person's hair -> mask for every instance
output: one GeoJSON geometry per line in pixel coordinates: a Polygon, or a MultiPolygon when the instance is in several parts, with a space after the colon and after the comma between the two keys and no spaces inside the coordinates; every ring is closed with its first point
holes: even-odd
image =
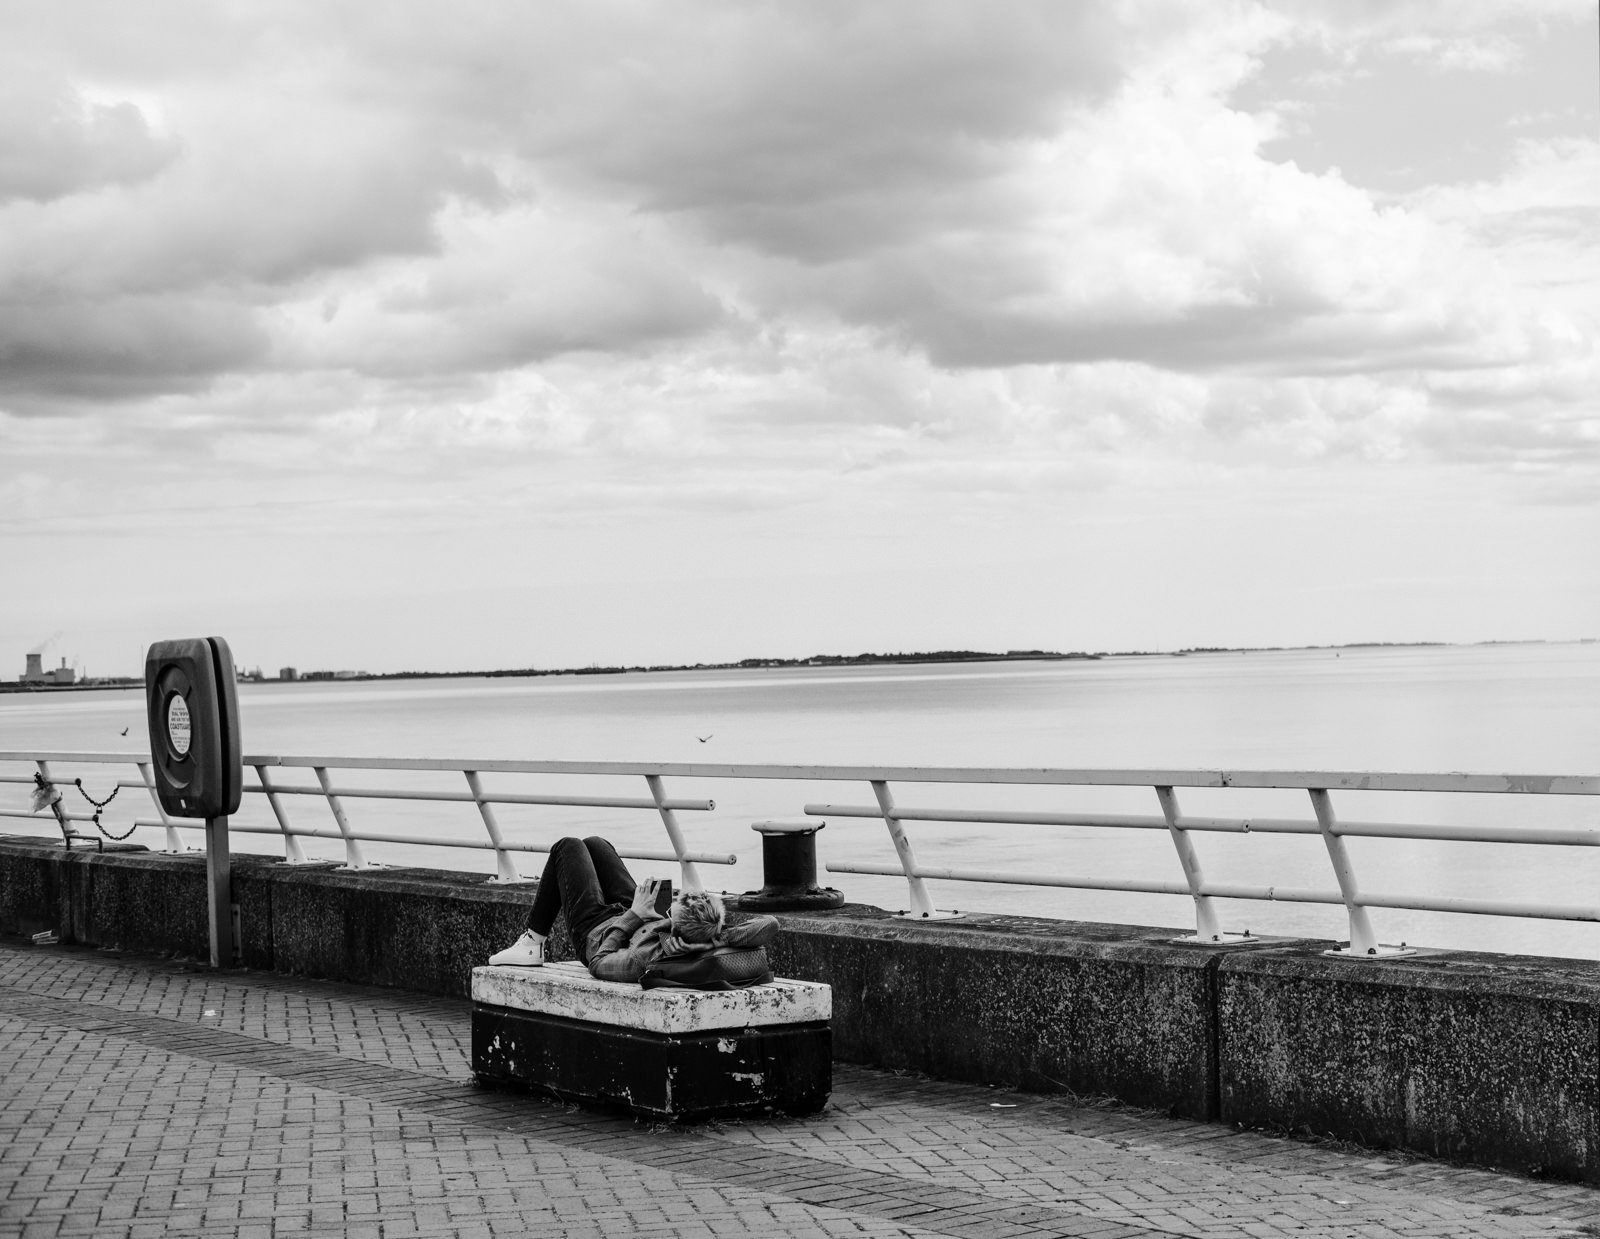
{"type": "Polygon", "coordinates": [[[678,897],[672,910],[671,919],[675,935],[687,943],[710,943],[723,928],[725,913],[723,903],[717,895],[702,891],[683,891],[678,897]]]}

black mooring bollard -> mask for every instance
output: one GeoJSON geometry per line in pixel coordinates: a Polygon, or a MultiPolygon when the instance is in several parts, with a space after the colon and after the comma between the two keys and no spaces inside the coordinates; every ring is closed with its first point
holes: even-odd
{"type": "Polygon", "coordinates": [[[750,911],[814,911],[838,908],[845,902],[841,891],[817,886],[815,834],[827,823],[809,821],[797,822],[764,821],[753,823],[752,828],[762,835],[764,887],[759,891],[745,893],[739,897],[739,909],[750,911]]]}

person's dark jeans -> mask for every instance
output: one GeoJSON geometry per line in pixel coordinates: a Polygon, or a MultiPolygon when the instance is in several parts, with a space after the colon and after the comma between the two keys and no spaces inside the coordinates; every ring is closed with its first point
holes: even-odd
{"type": "Polygon", "coordinates": [[[548,937],[558,913],[564,911],[580,960],[587,965],[586,939],[595,926],[630,907],[637,885],[611,843],[597,836],[582,840],[568,836],[558,841],[550,850],[529,917],[529,929],[548,937]]]}

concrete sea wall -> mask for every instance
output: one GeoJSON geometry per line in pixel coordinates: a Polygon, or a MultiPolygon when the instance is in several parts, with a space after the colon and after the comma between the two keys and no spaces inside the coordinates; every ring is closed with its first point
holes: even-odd
{"type": "MultiPolygon", "coordinates": [[[[1327,1135],[1475,1162],[1600,1183],[1600,963],[1452,952],[1367,962],[1325,958],[1325,942],[1278,940],[1247,947],[1217,948],[1173,943],[1171,930],[979,915],[957,922],[913,923],[859,904],[834,912],[779,915],[784,928],[771,953],[777,972],[832,985],[836,1058],[967,1081],[1111,1097],[1189,1117],[1327,1135]]],[[[515,937],[525,923],[533,886],[496,886],[475,875],[414,869],[349,872],[244,855],[233,858],[241,963],[252,968],[465,997],[472,967],[515,937]]],[[[205,860],[129,849],[65,851],[57,840],[0,840],[0,934],[26,934],[49,928],[77,944],[207,958],[205,860]]],[[[553,954],[571,955],[558,921],[553,954]]]]}

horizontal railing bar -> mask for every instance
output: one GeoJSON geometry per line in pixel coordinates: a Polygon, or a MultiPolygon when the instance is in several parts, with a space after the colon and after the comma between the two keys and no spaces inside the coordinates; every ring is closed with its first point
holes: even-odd
{"type": "Polygon", "coordinates": [[[135,763],[151,760],[148,749],[135,752],[36,751],[0,751],[0,761],[32,762],[36,761],[77,762],[88,764],[100,764],[135,763]]]}
{"type": "MultiPolygon", "coordinates": [[[[919,866],[914,873],[917,877],[1000,884],[1049,886],[1065,888],[1192,896],[1188,883],[1126,879],[1104,879],[1085,877],[1061,877],[1028,873],[967,870],[919,866]]],[[[1301,903],[1340,904],[1343,900],[1338,892],[1206,883],[1199,893],[1213,897],[1301,903]]],[[[905,873],[900,866],[830,863],[825,866],[831,872],[844,872],[896,877],[905,873]]]]}
{"type": "Polygon", "coordinates": [[[42,825],[56,826],[57,822],[63,819],[70,822],[94,822],[94,815],[79,814],[64,812],[59,818],[52,814],[45,814],[41,811],[37,813],[31,811],[11,810],[0,810],[0,817],[30,820],[42,825]]]}
{"type": "MultiPolygon", "coordinates": [[[[1535,902],[1472,899],[1459,897],[1401,896],[1362,893],[1361,906],[1414,911],[1468,914],[1585,922],[1600,921],[1600,909],[1578,905],[1552,905],[1535,902]]],[[[918,866],[911,876],[957,881],[1155,894],[1191,895],[1186,883],[1053,876],[1028,873],[967,870],[918,866]]],[[[1204,882],[1198,893],[1215,898],[1336,905],[1344,901],[1338,892],[1204,882]]],[[[900,866],[831,862],[826,865],[827,871],[894,877],[907,876],[900,866]]]]}
{"type": "MultiPolygon", "coordinates": [[[[1072,813],[910,808],[896,805],[888,815],[895,820],[964,823],[1105,827],[1167,830],[1167,822],[1161,816],[1093,813],[1072,813]]],[[[874,819],[881,822],[886,815],[878,806],[825,804],[805,804],[802,811],[808,816],[874,819]]]]}
{"type": "MultiPolygon", "coordinates": [[[[1343,821],[1335,826],[1334,833],[1341,836],[1445,841],[1592,847],[1600,846],[1600,831],[1529,827],[1492,827],[1343,821]]],[[[892,814],[896,820],[959,823],[1070,826],[1090,828],[1164,830],[1169,826],[1159,816],[912,808],[896,807],[892,814]]],[[[1281,834],[1317,834],[1317,823],[1298,819],[1181,817],[1177,821],[1178,828],[1203,832],[1281,834]]],[[[553,796],[494,793],[482,797],[488,803],[542,806],[655,810],[656,804],[646,798],[553,796]]],[[[469,792],[335,788],[330,793],[341,797],[474,803],[469,792]]],[[[806,804],[802,811],[808,815],[882,820],[882,811],[874,806],[806,804]]],[[[245,792],[325,796],[321,788],[245,785],[245,792]]],[[[666,808],[689,811],[714,811],[715,800],[667,800],[666,808]]],[[[145,789],[141,780],[119,780],[115,787],[145,789]]],[[[58,777],[49,782],[71,786],[73,781],[58,777]]],[[[32,778],[2,780],[32,784],[32,778]]]]}
{"type": "MultiPolygon", "coordinates": [[[[1359,902],[1361,906],[1413,911],[1455,913],[1573,921],[1600,921],[1600,909],[1581,905],[1555,905],[1534,901],[1487,900],[1452,896],[1396,895],[1362,892],[1359,902]]],[[[1335,892],[1302,891],[1289,888],[1267,888],[1218,883],[1204,883],[1200,892],[1211,897],[1310,903],[1343,903],[1342,896],[1335,892]]]]}
{"type": "MultiPolygon", "coordinates": [[[[339,797],[475,803],[476,799],[470,792],[423,790],[333,788],[325,792],[319,787],[275,785],[269,788],[256,784],[245,784],[242,791],[256,794],[290,794],[323,797],[331,794],[339,797]]],[[[654,811],[659,806],[651,799],[620,797],[585,797],[492,792],[481,797],[484,802],[500,804],[636,809],[654,811]]],[[[668,799],[664,805],[670,809],[688,811],[715,811],[715,801],[710,799],[668,799]]],[[[142,780],[121,780],[116,787],[146,789],[142,780]]]]}
{"type": "MultiPolygon", "coordinates": [[[[407,758],[283,755],[246,755],[244,765],[318,768],[459,771],[504,773],[777,779],[809,781],[886,781],[899,782],[1308,789],[1339,791],[1455,792],[1525,794],[1600,795],[1600,776],[1421,772],[1011,768],[1001,767],[899,767],[646,762],[407,758]]],[[[93,763],[133,763],[148,760],[147,752],[0,751],[0,761],[46,761],[93,763]]]]}
{"type": "Polygon", "coordinates": [[[1373,823],[1337,822],[1332,830],[1335,835],[1359,837],[1589,847],[1600,846],[1600,831],[1533,827],[1448,826],[1404,823],[1373,823]]]}
{"type": "MultiPolygon", "coordinates": [[[[344,798],[392,799],[447,802],[476,803],[476,798],[469,792],[428,790],[403,790],[332,787],[325,792],[322,788],[275,784],[270,788],[248,784],[241,789],[246,792],[303,795],[322,797],[331,795],[344,798]]],[[[532,795],[496,792],[484,795],[481,799],[488,803],[657,810],[656,802],[647,798],[532,795]]],[[[675,809],[707,811],[715,809],[714,800],[668,800],[667,807],[675,809]]],[[[130,786],[143,787],[142,782],[131,782],[130,786]]]]}
{"type": "MultiPolygon", "coordinates": [[[[245,784],[241,790],[248,793],[264,794],[269,793],[320,796],[335,795],[340,797],[474,803],[475,799],[470,792],[423,790],[333,788],[325,793],[322,788],[286,785],[265,788],[258,784],[245,784]]],[[[648,798],[551,796],[494,792],[481,798],[489,803],[656,810],[657,804],[648,798]]],[[[666,802],[668,808],[687,811],[713,811],[716,801],[708,799],[673,799],[666,802]]],[[[122,779],[113,783],[116,788],[147,790],[145,782],[137,779],[122,779]]],[[[75,786],[76,779],[57,775],[45,780],[48,785],[75,786]]],[[[0,776],[0,782],[35,785],[34,778],[0,776]]]]}
{"type": "MultiPolygon", "coordinates": [[[[82,782],[81,776],[66,776],[56,773],[42,779],[44,785],[67,787],[72,787],[82,782]]],[[[27,785],[36,785],[40,780],[30,775],[25,777],[19,776],[0,776],[0,783],[27,785]]],[[[123,780],[112,783],[117,787],[133,787],[144,789],[146,785],[140,780],[123,780]]]]}
{"type": "MultiPolygon", "coordinates": [[[[1590,847],[1600,846],[1600,831],[1529,827],[1492,827],[1346,821],[1336,824],[1333,833],[1340,836],[1443,841],[1590,847]]],[[[1167,830],[1165,819],[1154,816],[896,808],[892,815],[896,820],[959,823],[1070,826],[1090,828],[1167,830]]],[[[1178,828],[1202,832],[1284,834],[1317,834],[1316,823],[1294,819],[1181,817],[1177,820],[1178,828]]],[[[657,805],[643,798],[569,797],[496,793],[482,797],[488,803],[546,806],[654,810],[657,805]]],[[[333,788],[331,793],[341,797],[473,803],[472,794],[463,792],[333,788]]],[[[882,811],[872,807],[808,803],[803,810],[807,815],[882,820],[882,811]]],[[[325,796],[321,788],[246,785],[244,792],[325,796]]],[[[714,800],[668,800],[665,807],[677,810],[709,811],[715,808],[714,800]]],[[[115,787],[145,789],[143,781],[122,780],[115,787]]]]}
{"type": "MultiPolygon", "coordinates": [[[[1338,822],[1332,833],[1345,836],[1449,841],[1580,846],[1600,846],[1600,831],[1552,828],[1457,826],[1408,823],[1338,822]]],[[[1118,829],[1168,830],[1168,823],[1160,816],[916,808],[896,806],[888,816],[903,821],[1064,826],[1118,829]]],[[[1287,834],[1318,834],[1317,822],[1302,819],[1201,817],[1182,815],[1175,822],[1179,829],[1201,832],[1287,834]]],[[[882,820],[884,812],[876,806],[823,804],[806,804],[802,811],[809,816],[882,820]]]]}
{"type": "MultiPolygon", "coordinates": [[[[424,846],[481,850],[494,850],[494,844],[488,841],[452,839],[427,836],[412,836],[373,832],[352,832],[349,837],[364,842],[384,842],[424,846]]],[[[230,823],[229,833],[259,834],[280,837],[286,834],[301,837],[329,839],[342,842],[347,837],[333,829],[294,827],[284,830],[277,826],[253,826],[230,823]]],[[[675,862],[679,859],[672,851],[618,851],[626,859],[675,862]]],[[[737,854],[689,853],[686,858],[701,863],[724,865],[737,864],[737,854]]],[[[503,850],[527,853],[544,854],[550,851],[550,845],[508,843],[503,843],[503,850]]],[[[204,822],[176,820],[169,824],[181,830],[204,830],[204,822]]],[[[162,827],[168,824],[157,821],[140,820],[133,823],[136,827],[162,827]]]]}
{"type": "Polygon", "coordinates": [[[1364,906],[1407,910],[1501,916],[1522,918],[1588,922],[1600,921],[1600,908],[1580,905],[1556,905],[1531,901],[1483,900],[1461,897],[1416,895],[1412,897],[1362,894],[1361,901],[1364,906]]]}
{"type": "Polygon", "coordinates": [[[284,755],[272,757],[246,756],[244,764],[359,769],[466,770],[507,773],[777,779],[808,781],[866,781],[1194,787],[1509,793],[1529,794],[1600,795],[1600,776],[1347,771],[1215,771],[1207,770],[906,767],[561,761],[471,760],[418,758],[321,757],[284,755]]]}
{"type": "Polygon", "coordinates": [[[847,862],[828,862],[825,867],[830,872],[896,877],[914,876],[922,878],[1001,884],[1107,890],[1136,893],[1190,895],[1187,884],[1180,882],[1161,882],[1138,880],[1079,878],[1064,878],[1032,873],[998,872],[944,868],[919,865],[909,876],[902,866],[847,862]]]}

